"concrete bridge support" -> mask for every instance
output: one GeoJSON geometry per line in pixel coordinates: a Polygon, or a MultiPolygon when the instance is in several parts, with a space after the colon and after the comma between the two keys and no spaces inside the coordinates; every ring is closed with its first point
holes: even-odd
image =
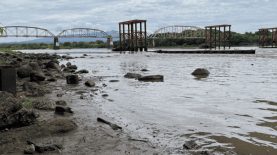
{"type": "Polygon", "coordinates": [[[109,49],[113,47],[113,44],[111,44],[112,42],[112,38],[110,37],[108,38],[107,39],[107,48],[109,48],[109,49]]]}
{"type": "Polygon", "coordinates": [[[54,37],[54,50],[60,49],[59,42],[57,37],[54,37]]]}

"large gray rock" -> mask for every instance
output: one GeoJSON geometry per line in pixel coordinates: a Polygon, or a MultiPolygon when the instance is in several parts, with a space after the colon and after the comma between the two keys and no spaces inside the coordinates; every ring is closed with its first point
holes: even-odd
{"type": "Polygon", "coordinates": [[[34,108],[42,110],[54,110],[55,106],[55,105],[54,101],[47,100],[43,99],[37,99],[33,101],[32,104],[34,108]]]}
{"type": "Polygon", "coordinates": [[[95,86],[95,84],[93,80],[89,80],[85,82],[85,85],[91,87],[95,86]]]}
{"type": "Polygon", "coordinates": [[[58,101],[56,101],[56,105],[67,106],[67,105],[66,101],[62,100],[58,101]]]}
{"type": "Polygon", "coordinates": [[[23,108],[22,104],[17,101],[11,93],[4,91],[0,91],[0,129],[5,128],[7,119],[9,116],[18,111],[22,108],[23,108]]]}
{"type": "Polygon", "coordinates": [[[35,82],[44,81],[45,79],[45,77],[43,73],[35,72],[37,71],[32,71],[30,74],[30,82],[35,82]]]}
{"type": "Polygon", "coordinates": [[[71,66],[71,63],[69,62],[67,63],[66,64],[67,67],[71,66]]]}
{"type": "Polygon", "coordinates": [[[48,71],[47,70],[44,74],[45,76],[49,76],[53,77],[54,75],[52,72],[48,71]]]}
{"type": "Polygon", "coordinates": [[[41,86],[35,82],[24,82],[23,87],[23,89],[27,91],[29,93],[25,95],[27,96],[31,96],[35,97],[40,96],[44,96],[47,92],[47,94],[51,93],[51,90],[48,89],[43,87],[44,86],[41,86]]]}
{"type": "Polygon", "coordinates": [[[67,68],[72,69],[77,69],[77,66],[75,65],[71,65],[67,68]]]}
{"type": "Polygon", "coordinates": [[[18,69],[17,72],[18,77],[22,78],[29,77],[30,77],[30,73],[32,72],[32,67],[26,64],[26,65],[23,66],[18,69]]]}
{"type": "Polygon", "coordinates": [[[57,105],[55,108],[55,112],[58,114],[64,114],[64,112],[73,113],[72,109],[70,107],[57,105]]]}
{"type": "Polygon", "coordinates": [[[57,63],[53,61],[49,61],[46,65],[46,68],[49,68],[61,70],[61,68],[57,63]]]}
{"type": "Polygon", "coordinates": [[[32,109],[29,109],[23,108],[22,103],[19,103],[15,97],[10,93],[4,91],[0,91],[0,130],[5,129],[3,128],[17,127],[26,126],[34,123],[37,117],[39,116],[37,112],[32,109]]]}
{"type": "Polygon", "coordinates": [[[9,116],[7,119],[6,123],[6,127],[21,127],[30,125],[35,123],[36,122],[36,118],[40,117],[39,116],[38,112],[33,109],[29,109],[23,108],[21,109],[15,113],[9,116]]]}
{"type": "Polygon", "coordinates": [[[142,75],[134,73],[127,73],[127,74],[123,76],[126,78],[136,78],[136,79],[142,76],[142,75]]]}
{"type": "Polygon", "coordinates": [[[207,70],[202,68],[198,68],[191,74],[194,75],[208,75],[211,73],[207,70]]]}
{"type": "Polygon", "coordinates": [[[148,81],[159,82],[163,82],[163,78],[164,80],[163,75],[150,75],[148,76],[144,76],[137,79],[140,81],[148,81]]]}

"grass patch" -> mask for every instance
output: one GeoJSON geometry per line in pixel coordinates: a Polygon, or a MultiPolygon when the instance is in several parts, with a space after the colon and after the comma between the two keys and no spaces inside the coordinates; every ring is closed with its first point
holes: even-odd
{"type": "Polygon", "coordinates": [[[34,105],[31,104],[32,100],[28,99],[25,99],[25,103],[23,103],[23,106],[28,109],[32,107],[34,105]]]}

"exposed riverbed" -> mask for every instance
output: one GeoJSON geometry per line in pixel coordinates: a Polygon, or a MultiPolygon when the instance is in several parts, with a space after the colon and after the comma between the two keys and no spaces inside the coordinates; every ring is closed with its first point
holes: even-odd
{"type": "MultiPolygon", "coordinates": [[[[225,148],[231,149],[238,154],[277,154],[277,142],[276,138],[277,122],[277,90],[277,70],[276,65],[277,49],[265,49],[254,47],[233,47],[237,49],[256,49],[256,54],[159,54],[151,52],[124,53],[112,52],[106,49],[83,49],[61,50],[19,50],[22,52],[33,53],[52,53],[56,52],[59,54],[69,52],[72,57],[80,57],[85,53],[77,54],[71,52],[86,52],[90,57],[62,60],[59,65],[69,63],[78,66],[78,70],[87,69],[89,73],[79,75],[85,79],[92,77],[104,76],[104,82],[108,85],[102,89],[109,97],[98,96],[92,100],[87,97],[84,102],[77,103],[71,108],[80,109],[86,114],[77,115],[86,119],[92,115],[88,109],[97,106],[106,115],[133,137],[139,139],[148,139],[156,146],[163,150],[170,149],[178,154],[183,149],[182,145],[189,139],[194,139],[201,149],[206,150],[218,146],[219,150],[225,148]],[[164,82],[143,82],[133,79],[123,78],[127,72],[149,75],[159,74],[164,76],[164,82]],[[190,74],[197,68],[206,68],[211,74],[206,78],[199,79],[190,74]],[[119,80],[119,82],[109,82],[109,80],[119,80]],[[142,69],[150,70],[146,72],[139,71],[142,69]]],[[[78,86],[79,89],[86,89],[86,86],[78,86]]],[[[67,91],[68,98],[73,92],[67,91]]],[[[89,122],[84,122],[83,126],[88,126],[89,122]]],[[[89,96],[89,93],[84,93],[84,96],[89,96]]]]}

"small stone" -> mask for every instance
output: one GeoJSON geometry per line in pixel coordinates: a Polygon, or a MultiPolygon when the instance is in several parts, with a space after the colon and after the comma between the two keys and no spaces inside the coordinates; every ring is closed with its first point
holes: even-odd
{"type": "Polygon", "coordinates": [[[108,96],[108,94],[104,94],[101,96],[106,97],[108,96]]]}
{"type": "Polygon", "coordinates": [[[119,82],[119,80],[111,80],[108,82],[119,82]]]}
{"type": "Polygon", "coordinates": [[[35,148],[34,144],[29,145],[24,151],[24,154],[31,154],[35,153],[35,148]]]}
{"type": "Polygon", "coordinates": [[[57,97],[62,97],[64,95],[62,94],[57,94],[57,97]]]}
{"type": "Polygon", "coordinates": [[[184,145],[183,144],[183,148],[189,150],[187,149],[191,149],[195,147],[196,146],[197,146],[196,142],[192,140],[190,141],[186,141],[184,145]]]}

